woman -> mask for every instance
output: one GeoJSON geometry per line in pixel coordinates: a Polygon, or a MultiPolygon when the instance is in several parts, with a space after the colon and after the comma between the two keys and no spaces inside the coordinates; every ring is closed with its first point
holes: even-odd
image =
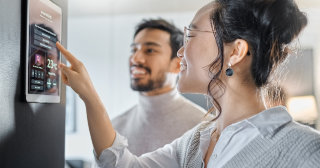
{"type": "Polygon", "coordinates": [[[213,122],[203,122],[173,142],[153,152],[145,154],[139,157],[133,156],[127,149],[126,139],[117,133],[113,128],[105,109],[98,96],[82,63],[75,58],[57,42],[57,46],[73,66],[67,67],[61,63],[63,81],[74,89],[86,104],[89,128],[99,167],[162,167],[166,168],[177,167],[264,167],[320,167],[320,136],[318,132],[294,122],[284,107],[280,106],[267,109],[263,101],[260,88],[268,83],[268,78],[273,71],[287,56],[287,45],[294,39],[307,24],[307,20],[304,14],[300,12],[293,0],[216,0],[200,9],[195,16],[189,27],[185,29],[185,42],[183,47],[178,51],[178,55],[181,59],[181,70],[178,85],[178,91],[185,93],[199,93],[206,94],[211,97],[217,116],[213,122]]]}

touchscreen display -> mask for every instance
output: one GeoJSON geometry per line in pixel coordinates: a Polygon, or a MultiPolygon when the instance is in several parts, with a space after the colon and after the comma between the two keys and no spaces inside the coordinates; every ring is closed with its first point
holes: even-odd
{"type": "Polygon", "coordinates": [[[27,90],[29,94],[55,95],[59,96],[60,79],[58,69],[58,65],[60,62],[60,53],[57,49],[55,45],[56,41],[60,41],[61,37],[61,30],[62,18],[61,9],[49,0],[29,0],[28,8],[28,44],[27,48],[28,72],[27,76],[28,86],[27,90]]]}

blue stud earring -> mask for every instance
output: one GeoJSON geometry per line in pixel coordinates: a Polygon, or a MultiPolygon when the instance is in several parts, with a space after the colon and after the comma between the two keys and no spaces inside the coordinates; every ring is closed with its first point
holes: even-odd
{"type": "Polygon", "coordinates": [[[226,75],[230,77],[231,76],[233,75],[233,71],[231,67],[231,63],[228,63],[228,68],[226,70],[226,75]]]}

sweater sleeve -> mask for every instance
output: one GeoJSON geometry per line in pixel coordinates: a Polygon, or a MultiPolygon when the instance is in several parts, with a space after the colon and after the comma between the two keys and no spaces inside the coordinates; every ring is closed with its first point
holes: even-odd
{"type": "Polygon", "coordinates": [[[139,157],[134,155],[127,149],[128,145],[126,137],[121,136],[117,131],[115,140],[112,146],[104,150],[98,159],[95,151],[94,153],[97,167],[102,168],[122,168],[126,167],[139,168],[149,168],[180,167],[180,163],[177,157],[177,153],[181,147],[180,143],[186,139],[190,138],[193,129],[190,130],[181,137],[175,140],[170,144],[165,145],[165,146],[156,150],[156,151],[144,154],[139,157]]]}

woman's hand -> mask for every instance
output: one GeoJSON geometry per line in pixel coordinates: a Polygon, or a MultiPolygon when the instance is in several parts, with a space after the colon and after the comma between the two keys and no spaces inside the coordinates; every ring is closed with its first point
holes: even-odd
{"type": "Polygon", "coordinates": [[[112,126],[111,122],[103,104],[94,88],[87,71],[83,64],[78,60],[68,51],[59,43],[57,41],[56,46],[70,63],[72,67],[67,67],[66,65],[62,64],[59,65],[62,72],[62,78],[63,82],[71,87],[76,92],[77,92],[84,102],[86,106],[87,115],[87,119],[90,133],[94,148],[97,154],[98,158],[104,149],[111,147],[113,143],[116,136],[116,133],[112,126]]]}
{"type": "Polygon", "coordinates": [[[61,70],[62,74],[62,80],[65,84],[69,86],[77,93],[78,93],[81,98],[85,101],[86,101],[95,90],[91,81],[88,73],[85,67],[82,62],[77,59],[67,50],[58,42],[56,44],[57,47],[60,51],[70,63],[71,65],[72,66],[68,67],[64,64],[60,64],[59,66],[61,70]]]}

